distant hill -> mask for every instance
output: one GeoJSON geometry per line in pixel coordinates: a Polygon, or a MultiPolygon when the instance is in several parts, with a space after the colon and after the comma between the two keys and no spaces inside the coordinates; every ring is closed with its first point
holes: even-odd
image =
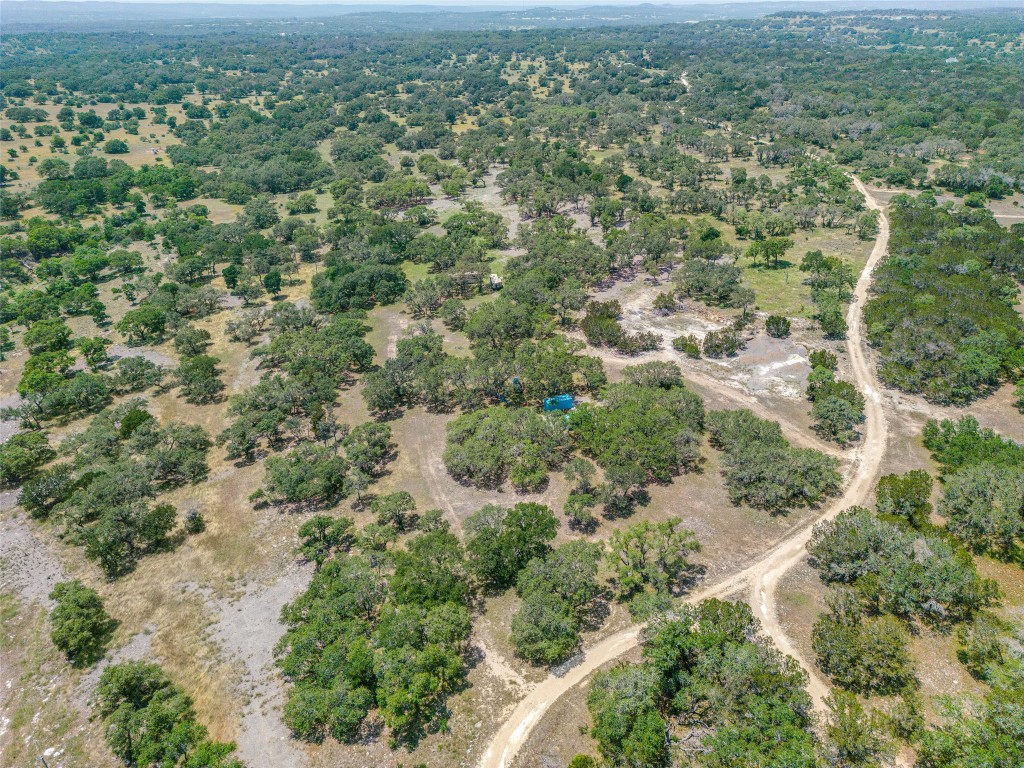
{"type": "Polygon", "coordinates": [[[462,5],[316,4],[78,2],[30,0],[5,0],[0,11],[0,27],[7,31],[66,28],[96,29],[141,28],[166,22],[279,21],[309,20],[345,16],[351,30],[364,32],[424,29],[462,29],[623,25],[696,21],[715,18],[750,18],[781,12],[805,12],[889,8],[915,8],[959,10],[999,6],[988,0],[871,0],[828,2],[805,1],[676,5],[660,4],[582,6],[574,4],[512,9],[508,4],[462,5]]]}

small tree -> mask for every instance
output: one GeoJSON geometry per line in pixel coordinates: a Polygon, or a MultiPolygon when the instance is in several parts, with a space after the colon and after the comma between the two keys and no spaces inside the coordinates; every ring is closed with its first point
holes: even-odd
{"type": "Polygon", "coordinates": [[[685,354],[692,359],[698,359],[701,355],[701,341],[693,334],[674,338],[672,344],[674,349],[685,354]]]}
{"type": "Polygon", "coordinates": [[[308,560],[314,562],[317,570],[321,568],[334,551],[347,551],[354,542],[354,524],[352,519],[347,517],[334,517],[326,515],[316,515],[301,526],[297,532],[301,542],[297,550],[308,560]]]}
{"type": "Polygon", "coordinates": [[[269,295],[276,296],[281,293],[282,283],[282,276],[280,270],[272,270],[265,275],[263,279],[263,285],[269,295]]]}
{"type": "Polygon", "coordinates": [[[202,404],[213,402],[217,400],[225,386],[219,377],[220,371],[217,367],[218,358],[206,355],[198,355],[183,360],[174,374],[176,382],[180,387],[185,400],[191,403],[202,404]]]}
{"type": "Polygon", "coordinates": [[[265,229],[273,226],[280,221],[280,216],[271,198],[267,195],[258,195],[245,204],[244,211],[245,218],[254,229],[265,229]]]}
{"type": "Polygon", "coordinates": [[[211,335],[208,330],[196,328],[192,325],[184,325],[176,333],[174,339],[175,349],[182,357],[194,357],[202,354],[209,345],[211,335]]]}
{"type": "Polygon", "coordinates": [[[0,486],[10,486],[19,484],[32,477],[41,466],[54,458],[57,454],[50,446],[45,433],[35,432],[27,432],[14,435],[0,446],[0,486]]]}
{"type": "Polygon", "coordinates": [[[371,512],[376,516],[377,524],[390,527],[401,533],[412,529],[416,526],[417,517],[413,513],[416,507],[414,499],[408,492],[401,491],[379,496],[371,502],[371,512]]]}
{"type": "Polygon", "coordinates": [[[834,441],[840,445],[845,446],[857,439],[858,435],[856,427],[864,418],[863,411],[858,409],[856,405],[848,400],[837,396],[817,397],[812,406],[812,418],[814,422],[814,428],[821,436],[834,441]]]}
{"type": "Polygon", "coordinates": [[[771,237],[764,240],[755,241],[748,247],[746,254],[756,266],[759,259],[763,259],[765,267],[771,266],[777,269],[781,258],[786,252],[794,246],[794,242],[790,238],[782,237],[771,237]]]}
{"type": "Polygon", "coordinates": [[[848,325],[843,314],[841,305],[834,301],[829,301],[819,305],[818,311],[814,317],[819,323],[822,331],[827,339],[839,340],[845,339],[848,329],[848,325]]]}
{"type": "Polygon", "coordinates": [[[824,368],[831,371],[835,371],[838,365],[838,360],[835,354],[827,350],[815,350],[809,353],[809,361],[812,368],[824,368]]]}
{"type": "Polygon", "coordinates": [[[894,746],[886,734],[888,730],[884,721],[876,712],[869,716],[855,695],[844,691],[836,691],[825,700],[830,713],[826,729],[829,764],[849,768],[869,768],[887,764],[894,751],[894,746]]]}
{"type": "Polygon", "coordinates": [[[674,295],[671,291],[668,291],[657,294],[653,303],[653,308],[657,311],[663,314],[669,314],[678,309],[678,304],[674,295]]]}
{"type": "Polygon", "coordinates": [[[241,268],[238,264],[230,263],[222,269],[222,274],[226,287],[230,290],[234,290],[238,283],[239,277],[241,272],[241,268]]]}
{"type": "Polygon", "coordinates": [[[510,510],[489,504],[466,520],[466,545],[470,568],[484,584],[493,589],[503,589],[512,584],[523,567],[534,557],[543,557],[550,549],[549,542],[555,538],[558,522],[551,510],[543,505],[535,503],[520,503],[510,510]]]}
{"type": "Polygon", "coordinates": [[[579,644],[578,629],[569,606],[555,595],[535,593],[526,597],[511,622],[511,642],[518,655],[532,662],[540,664],[550,664],[558,662],[569,656],[579,644]]]}
{"type": "Polygon", "coordinates": [[[829,597],[831,613],[820,617],[812,630],[812,645],[822,669],[840,686],[855,693],[888,695],[915,688],[917,683],[909,650],[909,634],[899,620],[892,616],[864,617],[858,596],[851,589],[839,589],[829,597]]]}
{"type": "Polygon", "coordinates": [[[889,474],[880,478],[876,487],[876,506],[879,514],[898,516],[918,528],[926,523],[932,510],[930,501],[933,485],[932,477],[925,470],[914,470],[902,475],[889,474]]]}
{"type": "Polygon", "coordinates": [[[879,229],[879,223],[880,215],[878,211],[870,210],[861,214],[857,219],[855,228],[857,232],[858,236],[861,240],[870,240],[877,236],[879,229]]]}
{"type": "Polygon", "coordinates": [[[717,331],[712,331],[706,334],[703,344],[703,352],[705,356],[712,358],[719,358],[725,356],[734,356],[742,346],[742,342],[736,331],[730,328],[717,331]]]}
{"type": "Polygon", "coordinates": [[[680,527],[679,520],[669,520],[657,523],[642,521],[612,534],[607,558],[615,573],[615,581],[620,597],[630,597],[650,586],[656,591],[670,592],[681,587],[691,566],[687,555],[700,550],[700,545],[696,540],[692,531],[680,527]]]}
{"type": "Polygon", "coordinates": [[[87,364],[94,370],[104,365],[108,360],[107,349],[111,342],[110,340],[103,337],[83,337],[76,339],[76,345],[84,358],[87,364]]]}
{"type": "Polygon", "coordinates": [[[48,597],[58,603],[50,613],[51,639],[75,667],[90,666],[104,656],[106,644],[117,624],[106,612],[97,591],[83,585],[79,580],[57,583],[48,597]]]}

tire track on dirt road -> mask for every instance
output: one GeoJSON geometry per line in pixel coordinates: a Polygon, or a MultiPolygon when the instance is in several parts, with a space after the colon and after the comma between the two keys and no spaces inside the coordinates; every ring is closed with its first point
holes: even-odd
{"type": "MultiPolygon", "coordinates": [[[[874,247],[855,287],[854,296],[847,313],[849,329],[847,347],[856,384],[865,397],[866,426],[856,463],[856,472],[841,498],[829,507],[828,511],[818,518],[818,522],[831,520],[842,510],[863,503],[875,484],[886,449],[888,432],[881,393],[868,360],[862,324],[862,307],[867,300],[873,271],[888,249],[889,224],[884,212],[858,179],[854,179],[855,185],[864,197],[869,209],[880,211],[879,232],[874,247]]],[[[808,689],[817,711],[825,711],[824,701],[830,688],[808,661],[802,658],[779,622],[776,597],[779,582],[786,573],[803,559],[812,530],[806,527],[787,541],[783,549],[772,558],[761,562],[751,573],[749,600],[761,620],[766,632],[773,638],[780,650],[797,660],[809,676],[808,689]]]]}
{"type": "MultiPolygon", "coordinates": [[[[829,687],[799,655],[778,621],[774,594],[782,576],[804,557],[806,544],[816,523],[833,518],[847,507],[863,502],[879,472],[887,441],[887,426],[881,392],[867,358],[860,311],[867,297],[873,272],[888,248],[889,226],[885,213],[857,178],[853,183],[864,197],[868,207],[881,213],[875,245],[855,287],[854,299],[848,311],[849,332],[846,347],[851,360],[855,383],[865,396],[866,422],[862,444],[857,451],[853,476],[843,495],[822,513],[775,546],[752,565],[718,583],[696,591],[687,597],[687,602],[695,602],[714,597],[723,598],[744,588],[767,633],[785,653],[794,657],[809,674],[809,691],[816,709],[822,708],[829,687]]],[[[581,661],[562,676],[552,674],[532,688],[494,735],[479,764],[480,768],[506,768],[514,759],[536,725],[558,699],[601,667],[637,647],[642,627],[634,626],[603,639],[585,652],[581,661]]]]}

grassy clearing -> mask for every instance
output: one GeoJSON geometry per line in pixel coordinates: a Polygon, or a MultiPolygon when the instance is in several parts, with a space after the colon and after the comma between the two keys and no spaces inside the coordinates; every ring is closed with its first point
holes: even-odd
{"type": "MultiPolygon", "coordinates": [[[[805,275],[799,269],[799,264],[805,253],[814,250],[820,250],[827,255],[839,256],[852,267],[855,275],[860,273],[872,248],[873,241],[862,241],[840,229],[818,229],[810,231],[798,231],[792,238],[796,244],[788,254],[787,266],[776,268],[752,267],[748,258],[741,258],[740,263],[744,268],[744,282],[755,291],[757,308],[764,312],[791,317],[811,317],[815,312],[810,290],[803,282],[805,275]]],[[[739,242],[743,248],[747,243],[739,242]]]]}
{"type": "Polygon", "coordinates": [[[426,263],[417,263],[406,261],[401,266],[408,280],[412,283],[425,279],[430,275],[430,265],[426,263]]]}

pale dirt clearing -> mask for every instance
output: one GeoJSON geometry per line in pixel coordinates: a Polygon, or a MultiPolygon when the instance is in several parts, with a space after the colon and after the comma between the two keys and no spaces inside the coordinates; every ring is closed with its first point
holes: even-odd
{"type": "Polygon", "coordinates": [[[676,363],[682,370],[684,379],[706,400],[716,404],[722,402],[720,407],[747,408],[761,418],[778,421],[786,438],[792,443],[801,447],[812,448],[837,457],[844,457],[844,452],[836,445],[822,440],[812,433],[803,425],[796,425],[775,403],[767,404],[743,387],[740,383],[719,378],[709,372],[705,361],[695,361],[671,349],[663,349],[629,358],[607,348],[596,348],[588,346],[585,353],[599,358],[611,376],[621,372],[623,368],[657,360],[676,363]]]}
{"type": "Polygon", "coordinates": [[[293,739],[281,718],[281,711],[285,698],[285,683],[274,663],[274,649],[286,629],[279,621],[281,609],[301,594],[308,584],[312,573],[312,566],[292,565],[280,578],[268,586],[252,585],[239,598],[221,599],[214,604],[219,617],[212,629],[212,639],[220,646],[227,661],[235,664],[238,671],[236,694],[245,702],[237,740],[239,759],[252,768],[279,766],[299,768],[310,763],[299,741],[293,739]]]}
{"type": "MultiPolygon", "coordinates": [[[[44,538],[42,529],[30,524],[28,514],[5,512],[0,521],[0,592],[12,594],[24,602],[39,602],[49,609],[54,604],[48,597],[51,590],[57,583],[68,580],[68,575],[58,555],[44,538]]],[[[16,492],[9,491],[2,494],[3,509],[7,509],[16,502],[16,492]]]]}

